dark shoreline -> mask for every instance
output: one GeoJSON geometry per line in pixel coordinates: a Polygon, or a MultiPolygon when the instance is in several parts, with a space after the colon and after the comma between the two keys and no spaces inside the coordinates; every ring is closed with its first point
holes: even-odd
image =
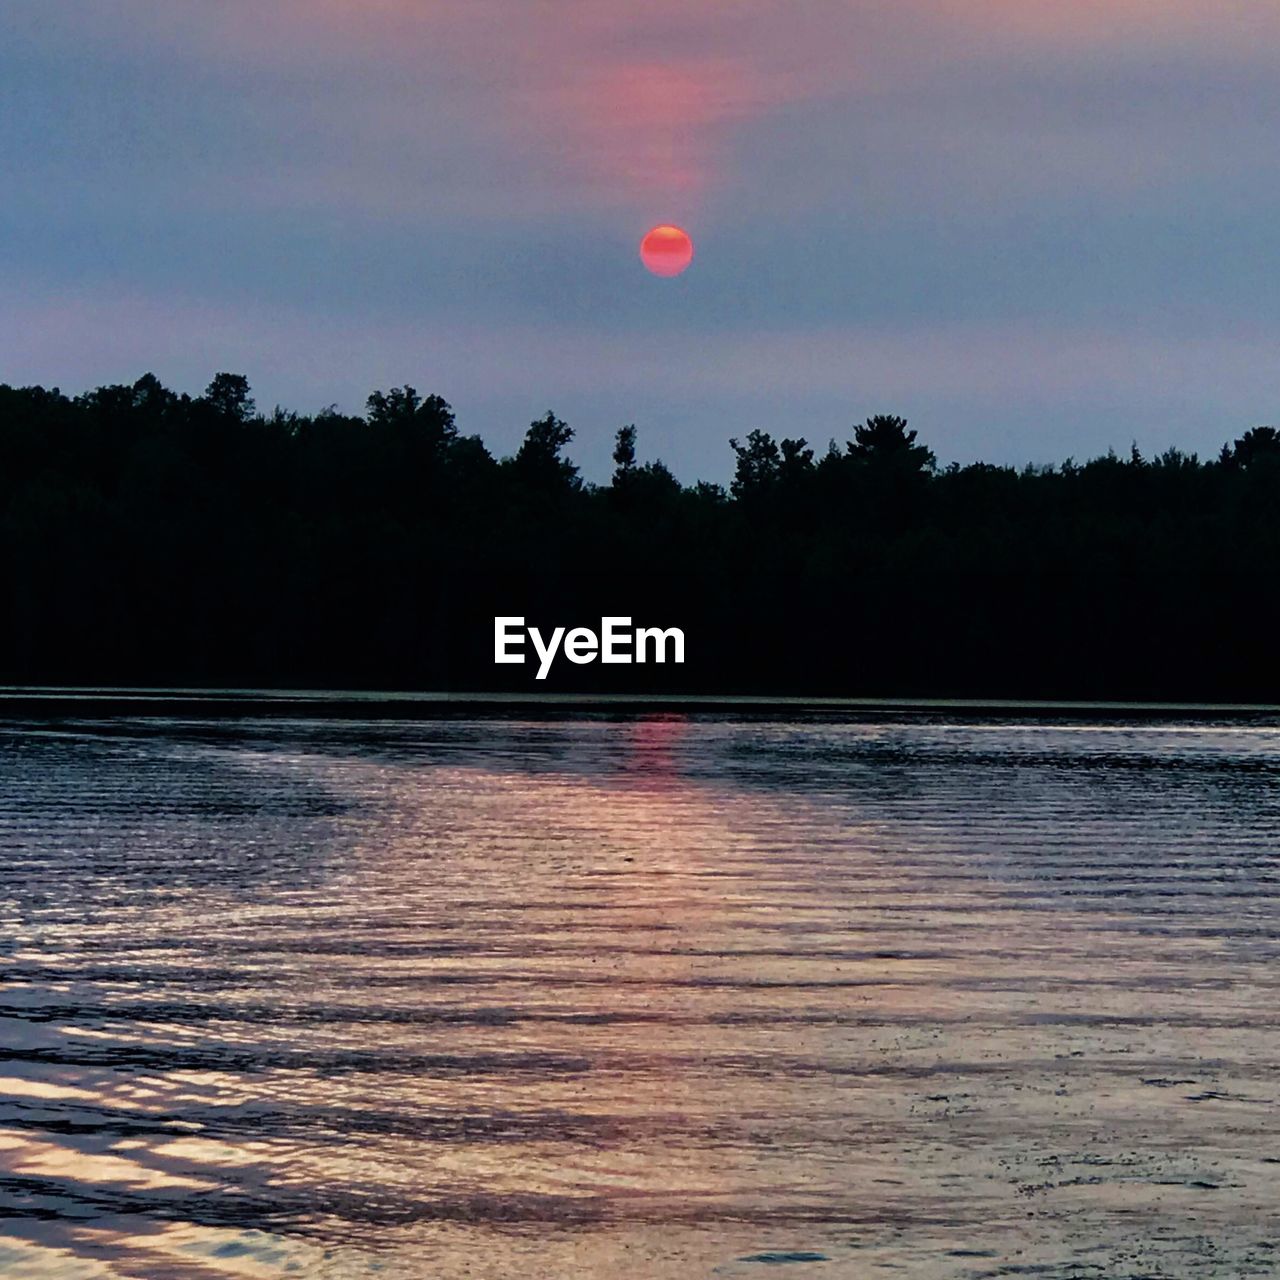
{"type": "Polygon", "coordinates": [[[1280,706],[1272,704],[1007,700],[1003,699],[839,698],[755,695],[537,694],[505,692],[427,693],[336,690],[307,690],[0,686],[0,719],[137,716],[219,718],[258,716],[358,719],[424,719],[474,717],[595,715],[710,714],[770,718],[793,716],[878,720],[887,718],[985,720],[995,717],[1031,720],[1195,720],[1280,721],[1280,706]]]}
{"type": "Polygon", "coordinates": [[[1026,469],[977,463],[943,467],[902,417],[876,415],[826,452],[758,429],[733,442],[732,482],[684,484],[660,464],[638,462],[633,428],[620,428],[611,479],[588,484],[566,452],[573,430],[551,412],[531,423],[517,452],[503,459],[460,430],[446,401],[405,388],[372,392],[364,415],[256,413],[245,377],[220,373],[201,398],[174,393],[152,376],[70,397],[49,389],[0,387],[0,567],[5,577],[0,678],[11,685],[213,685],[243,693],[283,686],[494,691],[525,695],[629,693],[653,707],[744,706],[731,694],[750,694],[759,709],[838,706],[863,712],[961,694],[968,709],[1063,698],[1087,705],[1280,704],[1274,637],[1280,630],[1280,428],[1253,427],[1206,461],[1171,449],[1150,460],[1137,451],[1026,469]],[[590,641],[570,660],[557,646],[543,681],[531,665],[495,664],[499,619],[521,618],[523,631],[597,633],[609,617],[687,637],[687,654],[607,665],[590,641]],[[862,695],[832,705],[817,694],[862,695]]]}

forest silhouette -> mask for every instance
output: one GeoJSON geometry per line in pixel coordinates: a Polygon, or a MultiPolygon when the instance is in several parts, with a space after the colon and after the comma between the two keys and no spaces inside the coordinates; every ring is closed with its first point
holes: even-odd
{"type": "Polygon", "coordinates": [[[406,386],[369,396],[366,415],[258,413],[244,377],[221,373],[200,398],[172,393],[153,376],[71,397],[52,389],[0,387],[0,679],[9,684],[198,685],[454,690],[517,689],[690,693],[1280,701],[1276,651],[1280,549],[1280,432],[1257,426],[1205,461],[1176,449],[1020,468],[982,464],[942,466],[901,417],[873,416],[821,452],[803,438],[753,430],[729,442],[736,462],[732,484],[682,483],[659,461],[639,462],[636,428],[618,430],[610,483],[585,483],[568,454],[574,430],[550,412],[532,423],[515,455],[496,459],[477,436],[461,434],[449,403],[406,386]],[[493,665],[493,617],[522,614],[535,626],[597,626],[603,614],[686,631],[686,666],[557,666],[551,682],[536,684],[533,668],[493,665]]]}

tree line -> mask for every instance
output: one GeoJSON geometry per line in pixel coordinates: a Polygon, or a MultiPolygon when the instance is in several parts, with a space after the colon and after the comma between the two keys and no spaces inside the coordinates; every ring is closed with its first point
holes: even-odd
{"type": "Polygon", "coordinates": [[[1275,645],[1280,614],[1280,431],[1266,426],[1246,431],[1209,460],[1172,448],[1150,459],[1137,450],[1050,466],[941,465],[902,417],[875,415],[820,451],[803,438],[754,429],[732,440],[733,482],[682,484],[661,461],[640,461],[635,426],[617,431],[610,482],[586,483],[568,453],[575,432],[552,412],[533,422],[513,455],[497,458],[477,436],[462,434],[448,402],[406,386],[370,395],[365,414],[258,412],[245,377],[219,373],[199,398],[173,393],[152,376],[72,397],[38,387],[0,387],[0,677],[4,682],[454,689],[535,688],[530,669],[492,665],[493,616],[519,614],[540,625],[595,625],[606,614],[685,630],[689,661],[682,667],[557,669],[558,688],[719,693],[1280,701],[1275,645]]]}

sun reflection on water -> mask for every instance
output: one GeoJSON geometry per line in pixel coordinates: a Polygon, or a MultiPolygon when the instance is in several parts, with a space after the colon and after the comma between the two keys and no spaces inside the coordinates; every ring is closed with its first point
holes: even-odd
{"type": "Polygon", "coordinates": [[[1272,774],[1280,770],[1280,735],[929,729],[923,726],[766,725],[674,716],[611,722],[114,726],[56,741],[1,734],[0,843],[11,855],[17,916],[0,995],[0,1274],[20,1276],[405,1275],[744,1274],[785,1261],[791,1274],[951,1276],[964,1249],[1061,1267],[1081,1242],[1112,1258],[1138,1240],[1181,1275],[1214,1274],[1202,1241],[1239,1268],[1252,1263],[1280,1178],[1257,1154],[1271,1135],[1280,1021],[1258,1011],[1278,951],[1272,774]],[[1204,1190],[1232,1180],[1230,1201],[1204,1190]]]}

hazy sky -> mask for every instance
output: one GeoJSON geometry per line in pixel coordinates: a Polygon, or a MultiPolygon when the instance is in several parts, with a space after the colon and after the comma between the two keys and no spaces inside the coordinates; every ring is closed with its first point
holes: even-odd
{"type": "Polygon", "coordinates": [[[552,407],[578,430],[573,455],[600,477],[618,425],[637,422],[642,457],[662,456],[683,478],[724,478],[732,461],[725,438],[759,427],[824,443],[873,411],[903,412],[943,459],[1022,461],[1173,444],[1207,453],[1251,425],[1280,420],[1280,3],[1268,0],[172,0],[0,0],[0,381],[83,388],[152,372],[194,393],[220,368],[248,373],[262,406],[360,409],[369,389],[407,383],[444,395],[497,452],[511,451],[531,418],[552,407]],[[698,244],[695,265],[676,281],[647,276],[636,257],[641,234],[664,220],[686,225],[698,244]]]}

